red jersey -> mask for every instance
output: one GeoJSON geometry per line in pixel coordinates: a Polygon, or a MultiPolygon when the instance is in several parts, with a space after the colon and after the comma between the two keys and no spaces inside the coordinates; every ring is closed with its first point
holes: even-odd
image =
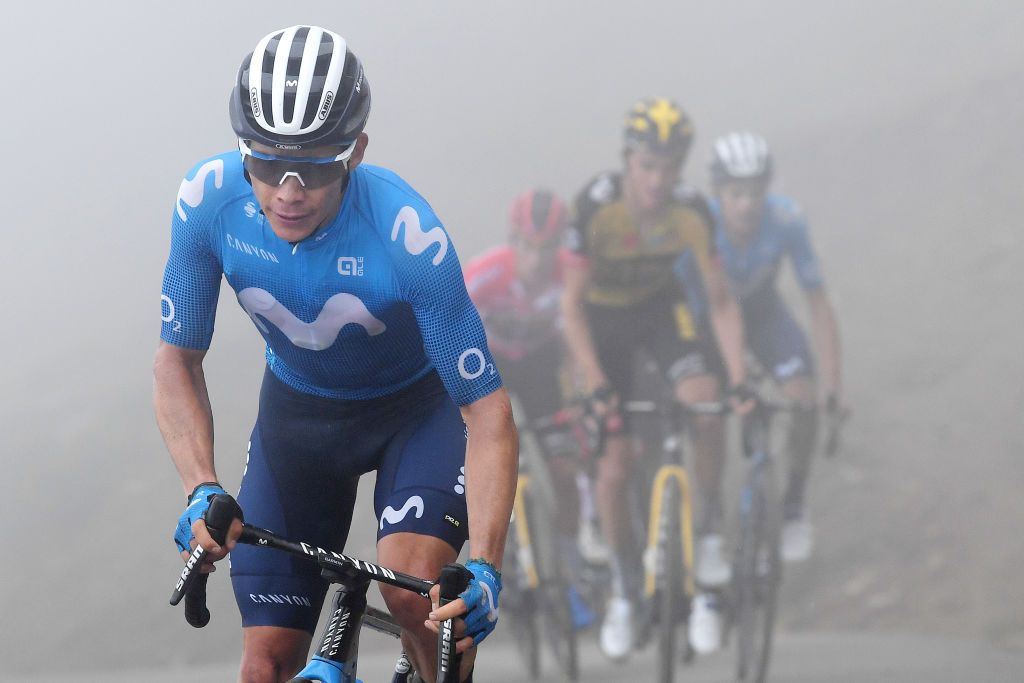
{"type": "Polygon", "coordinates": [[[560,303],[563,265],[570,256],[567,250],[559,250],[558,265],[550,282],[530,293],[518,275],[516,252],[511,246],[500,246],[491,249],[472,260],[465,266],[464,273],[467,289],[482,318],[492,353],[499,357],[511,360],[519,360],[560,333],[560,303]]]}

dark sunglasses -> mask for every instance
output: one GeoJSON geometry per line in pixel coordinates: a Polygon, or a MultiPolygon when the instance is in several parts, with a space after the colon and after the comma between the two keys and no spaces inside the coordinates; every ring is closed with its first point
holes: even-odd
{"type": "Polygon", "coordinates": [[[355,149],[355,140],[340,154],[327,157],[292,157],[268,154],[252,150],[245,140],[240,139],[238,145],[243,158],[243,165],[251,176],[264,183],[272,185],[282,185],[288,177],[295,177],[304,189],[317,189],[338,181],[345,175],[348,169],[348,160],[355,149]]]}

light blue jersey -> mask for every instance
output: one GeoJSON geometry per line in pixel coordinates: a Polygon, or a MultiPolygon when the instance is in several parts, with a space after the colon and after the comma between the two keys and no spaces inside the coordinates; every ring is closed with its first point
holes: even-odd
{"type": "Polygon", "coordinates": [[[193,349],[210,348],[221,276],[226,277],[241,305],[266,340],[266,361],[274,374],[295,390],[323,397],[360,400],[392,394],[436,369],[455,402],[463,406],[501,387],[477,311],[467,295],[458,258],[449,237],[427,202],[392,171],[363,164],[353,170],[337,217],[308,238],[293,245],[278,238],[263,215],[243,171],[240,154],[233,152],[206,159],[193,168],[181,184],[172,221],[171,247],[163,281],[161,338],[170,344],[193,349]]]}
{"type": "Polygon", "coordinates": [[[741,302],[745,304],[775,291],[775,280],[783,260],[788,256],[792,263],[797,279],[802,287],[808,290],[822,287],[823,279],[819,263],[810,243],[807,226],[802,211],[794,201],[781,195],[769,194],[766,198],[763,216],[756,235],[748,245],[741,247],[730,242],[723,227],[720,208],[717,202],[710,203],[715,225],[715,242],[717,253],[741,302]]]}
{"type": "Polygon", "coordinates": [[[715,225],[715,241],[717,253],[740,301],[747,344],[764,367],[781,383],[800,375],[814,375],[813,358],[803,332],[790,313],[774,285],[785,257],[790,259],[799,284],[807,291],[822,287],[824,282],[818,260],[812,248],[805,219],[798,205],[792,199],[770,193],[766,198],[763,216],[757,232],[749,244],[740,247],[730,241],[723,226],[720,208],[716,202],[710,203],[715,225]]]}

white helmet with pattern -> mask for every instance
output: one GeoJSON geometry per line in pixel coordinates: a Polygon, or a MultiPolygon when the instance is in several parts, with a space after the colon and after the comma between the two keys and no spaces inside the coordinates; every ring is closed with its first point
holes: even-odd
{"type": "Polygon", "coordinates": [[[370,89],[360,61],[348,48],[345,40],[338,34],[320,27],[300,25],[272,32],[260,40],[254,51],[243,60],[231,96],[229,108],[233,130],[241,140],[253,141],[286,151],[319,146],[352,146],[366,124],[370,107],[370,89]]]}
{"type": "Polygon", "coordinates": [[[766,182],[770,181],[772,173],[772,160],[767,144],[763,138],[750,132],[733,132],[718,138],[714,143],[710,168],[712,181],[717,184],[734,179],[762,179],[766,182]]]}

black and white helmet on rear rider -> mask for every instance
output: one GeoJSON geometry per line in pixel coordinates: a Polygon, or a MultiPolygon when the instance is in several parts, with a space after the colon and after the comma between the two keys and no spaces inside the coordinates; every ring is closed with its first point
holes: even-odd
{"type": "Polygon", "coordinates": [[[772,173],[772,160],[767,144],[763,138],[750,132],[733,132],[714,140],[710,169],[712,181],[717,184],[734,179],[761,179],[766,182],[770,181],[772,173]]]}
{"type": "Polygon", "coordinates": [[[366,123],[370,107],[370,89],[360,61],[348,48],[346,41],[338,34],[320,27],[300,25],[272,32],[259,41],[254,51],[243,60],[231,96],[229,107],[232,126],[240,140],[253,141],[283,150],[292,150],[323,146],[341,146],[351,149],[366,123]]]}

